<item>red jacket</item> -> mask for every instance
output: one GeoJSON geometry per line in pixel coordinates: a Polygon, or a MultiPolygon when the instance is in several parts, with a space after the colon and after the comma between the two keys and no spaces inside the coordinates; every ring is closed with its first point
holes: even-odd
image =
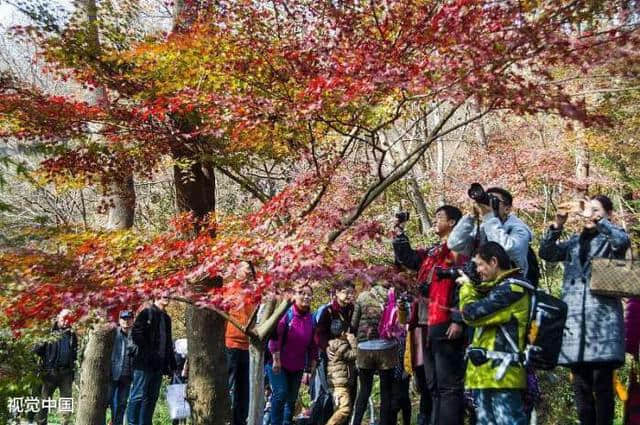
{"type": "MultiPolygon", "coordinates": [[[[425,283],[429,284],[428,296],[429,300],[428,322],[429,326],[444,324],[451,321],[462,321],[458,310],[455,281],[451,279],[439,279],[435,270],[439,267],[444,269],[454,266],[461,266],[468,259],[464,256],[457,254],[450,250],[446,244],[438,244],[427,250],[413,250],[406,235],[402,234],[394,238],[393,245],[396,261],[409,268],[417,271],[417,282],[420,286],[425,283]]],[[[411,317],[408,321],[411,325],[411,317]]]]}
{"type": "Polygon", "coordinates": [[[435,270],[438,267],[445,269],[454,266],[461,266],[467,260],[464,256],[458,255],[451,251],[446,244],[436,245],[427,252],[423,252],[424,257],[420,266],[417,277],[420,284],[430,281],[429,290],[429,304],[428,323],[430,326],[444,323],[457,319],[451,315],[455,313],[459,314],[457,302],[457,297],[455,293],[456,287],[456,282],[449,278],[439,279],[435,270]]]}

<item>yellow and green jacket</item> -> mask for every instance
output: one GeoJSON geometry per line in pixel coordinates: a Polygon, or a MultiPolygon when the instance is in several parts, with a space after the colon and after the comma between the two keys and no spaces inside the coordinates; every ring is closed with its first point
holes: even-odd
{"type": "MultiPolygon", "coordinates": [[[[514,276],[519,270],[514,269],[506,272],[497,277],[494,281],[486,282],[476,286],[471,283],[464,283],[460,290],[460,310],[464,321],[474,329],[474,335],[470,348],[482,348],[489,352],[515,354],[512,346],[500,327],[509,335],[512,341],[517,344],[520,353],[524,350],[526,333],[531,299],[530,292],[524,287],[531,287],[528,283],[514,276]]],[[[526,389],[526,371],[520,362],[510,362],[503,376],[496,378],[502,361],[494,359],[477,366],[468,361],[465,379],[465,388],[470,389],[526,389]]]]}

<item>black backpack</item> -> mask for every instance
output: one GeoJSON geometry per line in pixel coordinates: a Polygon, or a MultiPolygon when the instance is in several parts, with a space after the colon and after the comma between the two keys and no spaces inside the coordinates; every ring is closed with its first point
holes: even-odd
{"type": "Polygon", "coordinates": [[[527,329],[527,345],[525,349],[525,363],[539,369],[548,370],[553,369],[557,364],[562,345],[563,334],[567,317],[567,304],[561,300],[545,292],[538,290],[534,290],[532,296],[531,311],[527,329]]]}
{"type": "Polygon", "coordinates": [[[521,286],[530,291],[531,297],[530,313],[526,329],[526,344],[523,356],[523,362],[525,366],[531,366],[537,369],[550,370],[556,367],[561,349],[567,314],[567,304],[561,300],[543,291],[536,289],[525,282],[515,279],[510,282],[521,286]]]}

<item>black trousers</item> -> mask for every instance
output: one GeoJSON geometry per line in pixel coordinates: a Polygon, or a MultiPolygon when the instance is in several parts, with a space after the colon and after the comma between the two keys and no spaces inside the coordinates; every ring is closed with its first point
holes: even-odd
{"type": "Polygon", "coordinates": [[[432,397],[429,389],[434,385],[427,383],[426,373],[424,365],[422,365],[417,367],[413,370],[417,389],[420,393],[419,410],[417,425],[430,425],[432,418],[432,397]]]}
{"type": "Polygon", "coordinates": [[[235,348],[227,348],[226,354],[227,360],[229,388],[232,413],[232,420],[231,425],[246,425],[247,418],[248,414],[250,393],[249,388],[249,351],[235,348]]]}
{"type": "MultiPolygon", "coordinates": [[[[42,380],[41,399],[47,399],[52,398],[56,389],[59,389],[60,394],[60,398],[72,398],[72,386],[74,378],[74,373],[72,369],[55,370],[45,372],[42,380]]],[[[37,421],[38,425],[46,425],[47,423],[48,409],[41,409],[37,416],[37,421]]],[[[61,422],[63,425],[67,425],[71,423],[70,414],[66,412],[61,414],[62,418],[61,422]]]]}
{"type": "MultiPolygon", "coordinates": [[[[357,395],[351,425],[360,425],[362,421],[365,412],[368,406],[368,400],[371,394],[373,384],[373,380],[376,370],[372,369],[358,369],[358,384],[357,395]]],[[[391,409],[394,375],[394,369],[379,370],[380,380],[380,425],[392,425],[391,409]]]]}
{"type": "Polygon", "coordinates": [[[392,425],[396,425],[398,422],[398,414],[402,413],[402,421],[403,425],[411,425],[411,401],[409,393],[410,381],[410,375],[404,375],[400,378],[396,376],[393,382],[392,391],[391,416],[391,421],[392,425]]]}
{"type": "Polygon", "coordinates": [[[464,383],[465,367],[463,337],[455,340],[450,340],[445,337],[431,339],[425,358],[425,379],[431,398],[431,409],[424,413],[427,419],[431,418],[431,424],[444,425],[464,425],[464,383]]]}
{"type": "Polygon", "coordinates": [[[571,368],[574,378],[573,385],[578,415],[581,425],[613,425],[615,404],[613,382],[613,373],[615,369],[613,364],[603,364],[585,363],[571,368]]]}

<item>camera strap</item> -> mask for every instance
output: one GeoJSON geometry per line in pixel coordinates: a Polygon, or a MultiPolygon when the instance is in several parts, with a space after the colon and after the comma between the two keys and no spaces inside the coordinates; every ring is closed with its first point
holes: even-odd
{"type": "Polygon", "coordinates": [[[480,244],[480,221],[478,213],[474,213],[474,215],[476,226],[476,230],[472,244],[472,248],[471,257],[473,257],[477,252],[479,248],[480,244]]]}

